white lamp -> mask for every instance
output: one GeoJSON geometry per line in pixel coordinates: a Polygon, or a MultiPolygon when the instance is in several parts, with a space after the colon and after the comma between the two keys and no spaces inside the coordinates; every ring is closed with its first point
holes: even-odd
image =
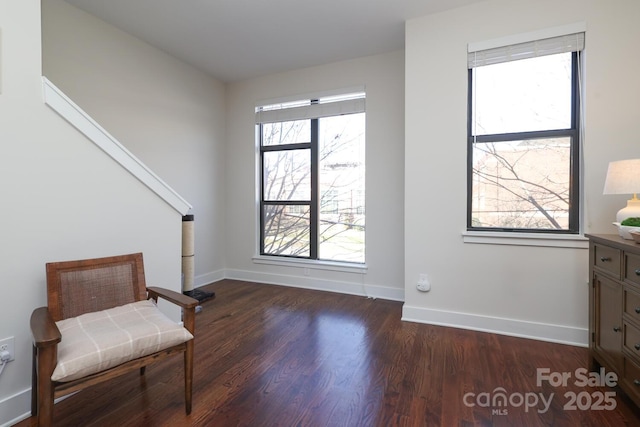
{"type": "MultiPolygon", "coordinates": [[[[637,193],[640,192],[640,159],[631,159],[627,160],[615,161],[609,163],[603,194],[633,194],[633,197],[627,201],[627,206],[618,211],[616,217],[616,222],[619,224],[624,220],[631,217],[640,217],[640,199],[637,198],[637,193]]],[[[630,236],[626,237],[621,228],[619,227],[620,236],[630,239],[630,236]]]]}

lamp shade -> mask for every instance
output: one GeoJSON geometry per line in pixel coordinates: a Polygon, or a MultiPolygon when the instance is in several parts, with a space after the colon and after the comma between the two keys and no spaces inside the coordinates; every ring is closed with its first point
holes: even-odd
{"type": "Polygon", "coordinates": [[[627,226],[621,224],[625,219],[633,217],[640,217],[640,199],[637,198],[636,193],[640,192],[640,159],[625,160],[610,162],[608,168],[603,194],[633,194],[633,197],[627,201],[627,206],[619,210],[616,215],[616,221],[614,224],[618,227],[619,235],[626,239],[632,239],[627,226]]]}
{"type": "Polygon", "coordinates": [[[611,162],[609,163],[603,194],[631,194],[640,193],[640,159],[630,159],[611,162]]]}

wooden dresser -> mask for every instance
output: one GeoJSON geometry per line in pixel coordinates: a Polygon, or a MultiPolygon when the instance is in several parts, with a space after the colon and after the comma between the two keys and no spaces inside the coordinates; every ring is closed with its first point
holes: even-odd
{"type": "Polygon", "coordinates": [[[589,248],[590,270],[589,315],[591,369],[595,371],[600,366],[609,371],[614,371],[618,376],[618,386],[640,407],[640,245],[631,240],[626,240],[616,235],[587,235],[590,242],[589,248]]]}

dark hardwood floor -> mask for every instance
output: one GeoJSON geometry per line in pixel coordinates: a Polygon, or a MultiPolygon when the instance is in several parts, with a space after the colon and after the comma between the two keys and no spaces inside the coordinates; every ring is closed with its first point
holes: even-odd
{"type": "MultiPolygon", "coordinates": [[[[203,302],[203,311],[196,316],[194,399],[192,415],[185,416],[181,356],[148,367],[144,377],[134,372],[107,383],[91,387],[56,404],[55,411],[56,426],[437,426],[636,426],[640,423],[639,409],[616,389],[576,384],[576,369],[588,367],[588,349],[484,333],[400,321],[402,303],[324,292],[226,280],[201,288],[216,293],[216,299],[203,302]],[[546,368],[550,374],[571,373],[566,385],[554,387],[547,381],[537,384],[537,368],[546,368]],[[615,401],[599,399],[612,390],[615,394],[615,401]],[[578,398],[572,409],[571,395],[578,398]],[[501,405],[500,396],[506,397],[506,405],[501,405]]],[[[34,425],[34,420],[28,418],[17,425],[22,427],[34,425]]]]}

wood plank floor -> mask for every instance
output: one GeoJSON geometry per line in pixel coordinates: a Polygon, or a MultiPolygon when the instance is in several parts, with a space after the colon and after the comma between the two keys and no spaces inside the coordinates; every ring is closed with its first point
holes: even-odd
{"type": "MultiPolygon", "coordinates": [[[[324,292],[225,280],[202,288],[216,293],[216,299],[203,302],[203,311],[196,316],[196,352],[193,413],[187,417],[184,412],[181,356],[148,367],[144,377],[134,372],[107,383],[87,389],[57,404],[55,410],[55,426],[434,426],[640,426],[640,412],[618,389],[575,385],[575,370],[588,366],[588,349],[484,333],[400,321],[402,303],[324,292]],[[546,381],[536,384],[536,368],[547,368],[550,373],[572,373],[566,386],[554,387],[546,381]],[[615,391],[615,409],[590,409],[600,394],[608,391],[615,391]],[[505,406],[491,400],[501,394],[508,398],[505,406]],[[580,397],[574,409],[569,408],[571,393],[580,397]]],[[[35,425],[31,418],[18,423],[22,427],[35,425]]]]}

